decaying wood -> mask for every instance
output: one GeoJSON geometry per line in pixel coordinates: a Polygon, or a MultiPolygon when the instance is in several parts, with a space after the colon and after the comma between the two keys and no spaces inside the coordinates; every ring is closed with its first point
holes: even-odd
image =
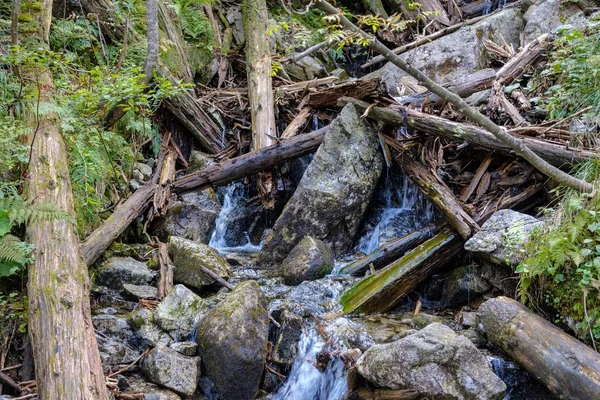
{"type": "Polygon", "coordinates": [[[466,202],[478,186],[480,181],[493,159],[489,154],[483,161],[480,165],[472,179],[470,183],[464,190],[461,195],[461,201],[466,202]]]}
{"type": "Polygon", "coordinates": [[[150,222],[157,216],[163,216],[166,214],[168,201],[171,193],[171,184],[175,179],[176,167],[176,163],[178,156],[177,151],[171,143],[171,134],[167,132],[163,137],[163,141],[159,155],[158,167],[152,182],[157,184],[154,194],[153,201],[153,206],[149,211],[147,221],[150,222]]]}
{"type": "Polygon", "coordinates": [[[545,386],[560,399],[597,399],[600,392],[600,357],[598,353],[552,324],[538,316],[515,300],[505,297],[497,297],[482,304],[478,311],[480,323],[489,341],[498,347],[545,386]]]}
{"type": "Polygon", "coordinates": [[[0,386],[2,385],[6,385],[6,386],[11,388],[18,396],[22,393],[21,387],[9,376],[2,372],[0,372],[0,386]]]}
{"type": "MultiPolygon", "coordinates": [[[[246,42],[245,50],[246,54],[246,72],[248,84],[248,96],[252,126],[252,150],[256,151],[272,145],[277,135],[275,123],[275,112],[271,73],[271,59],[268,40],[264,40],[267,36],[268,14],[265,0],[242,0],[242,12],[245,38],[246,42]]],[[[267,209],[273,209],[275,202],[275,188],[271,171],[261,171],[258,176],[257,186],[262,205],[267,209]]]]}
{"type": "Polygon", "coordinates": [[[168,247],[166,243],[158,243],[158,256],[160,268],[160,277],[158,285],[158,298],[161,299],[165,297],[169,293],[173,287],[174,266],[169,256],[168,251],[168,247]]]}
{"type": "Polygon", "coordinates": [[[340,273],[358,276],[363,275],[372,264],[375,269],[378,269],[397,259],[408,251],[423,243],[441,230],[444,224],[441,220],[402,237],[390,241],[384,244],[372,252],[340,269],[340,273]]]}
{"type": "MultiPolygon", "coordinates": [[[[300,135],[264,149],[235,158],[224,161],[219,164],[185,176],[175,181],[172,190],[179,193],[207,187],[223,185],[275,166],[292,159],[314,152],[320,145],[329,127],[325,127],[311,133],[300,135]]],[[[156,184],[149,182],[137,190],[123,203],[116,207],[114,213],[86,239],[82,246],[82,251],[87,265],[91,265],[134,220],[144,213],[153,198],[156,184]]]]}
{"type": "MultiPolygon", "coordinates": [[[[390,108],[372,107],[369,112],[368,118],[394,126],[405,126],[418,131],[456,141],[464,141],[476,147],[506,155],[515,155],[511,148],[496,138],[486,130],[470,124],[455,122],[439,117],[403,107],[396,111],[390,108]]],[[[590,159],[599,157],[592,151],[569,148],[564,145],[553,143],[540,139],[525,137],[517,137],[521,142],[545,160],[555,166],[563,166],[578,163],[590,159]]],[[[346,98],[342,98],[339,103],[344,105],[350,102],[362,113],[370,106],[365,102],[346,98]]]]}
{"type": "Polygon", "coordinates": [[[419,161],[414,159],[408,153],[401,153],[396,159],[406,174],[410,179],[419,189],[436,207],[444,216],[446,221],[456,230],[463,239],[467,239],[479,230],[479,226],[463,208],[452,192],[440,178],[429,168],[419,161]]]}
{"type": "Polygon", "coordinates": [[[344,82],[340,84],[329,87],[310,94],[307,104],[310,106],[317,108],[337,105],[337,102],[340,97],[348,96],[353,98],[360,99],[371,97],[376,97],[378,91],[379,79],[371,79],[369,80],[357,80],[344,82]]]}
{"type": "Polygon", "coordinates": [[[302,128],[307,122],[311,115],[312,111],[311,107],[304,107],[294,118],[288,125],[282,134],[281,133],[280,139],[288,139],[296,135],[302,128]]]}
{"type": "Polygon", "coordinates": [[[505,129],[499,126],[467,103],[459,96],[449,91],[435,82],[420,70],[395,54],[373,36],[363,31],[344,16],[340,11],[325,0],[315,0],[315,6],[333,17],[346,29],[358,35],[368,43],[369,47],[378,52],[400,69],[419,81],[423,86],[454,106],[463,115],[482,127],[500,141],[509,147],[517,154],[526,160],[539,171],[560,184],[578,191],[590,193],[593,189],[593,184],[572,176],[549,163],[539,156],[522,141],[507,133],[505,129]]]}

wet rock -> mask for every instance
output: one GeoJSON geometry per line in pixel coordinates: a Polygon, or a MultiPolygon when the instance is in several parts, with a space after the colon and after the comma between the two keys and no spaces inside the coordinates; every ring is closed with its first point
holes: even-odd
{"type": "Polygon", "coordinates": [[[165,332],[158,327],[154,320],[154,314],[151,310],[141,307],[133,311],[128,318],[128,322],[131,327],[136,330],[137,335],[149,346],[155,347],[159,345],[168,346],[173,342],[173,339],[165,332]]]}
{"type": "Polygon", "coordinates": [[[307,236],[297,244],[283,262],[283,274],[285,283],[289,285],[297,285],[306,280],[315,280],[323,277],[332,272],[334,261],[334,257],[330,247],[322,241],[309,236],[307,236]]]}
{"type": "MultiPolygon", "coordinates": [[[[490,61],[489,54],[484,45],[484,40],[489,39],[501,44],[501,36],[509,43],[513,45],[515,49],[519,47],[520,41],[520,34],[523,27],[523,18],[520,8],[511,8],[499,12],[488,17],[476,24],[464,27],[453,33],[404,53],[403,57],[411,61],[411,65],[419,69],[438,83],[455,80],[487,67],[490,61]]],[[[390,94],[398,96],[402,87],[411,87],[415,84],[403,85],[403,79],[407,74],[391,63],[387,63],[383,68],[368,75],[364,78],[380,77],[390,94]]]]}
{"type": "Polygon", "coordinates": [[[486,292],[492,287],[482,276],[481,268],[473,265],[469,266],[465,266],[454,269],[445,281],[442,292],[441,302],[443,306],[449,307],[453,307],[465,304],[486,292]]]}
{"type": "Polygon", "coordinates": [[[505,396],[506,386],[493,372],[489,363],[474,345],[466,338],[455,334],[450,328],[438,323],[434,323],[421,330],[393,343],[376,345],[367,350],[357,363],[359,373],[366,379],[379,387],[393,389],[411,389],[417,391],[423,398],[438,399],[489,399],[500,400],[505,396]]]}
{"type": "Polygon", "coordinates": [[[429,325],[433,323],[442,323],[443,319],[439,316],[421,312],[412,318],[411,325],[412,328],[418,330],[422,329],[429,325]]]}
{"type": "Polygon", "coordinates": [[[180,353],[187,356],[194,356],[197,352],[197,347],[198,349],[197,343],[189,341],[184,341],[186,342],[177,342],[170,345],[171,348],[179,353],[180,353]]]}
{"type": "Polygon", "coordinates": [[[250,400],[254,398],[262,375],[266,358],[269,321],[266,298],[256,281],[247,281],[237,285],[235,289],[220,303],[203,317],[197,325],[197,341],[207,376],[212,380],[221,400],[250,400]]]}
{"type": "Polygon", "coordinates": [[[587,21],[583,10],[577,6],[578,2],[565,2],[558,0],[539,0],[528,8],[524,15],[525,22],[524,33],[525,45],[545,33],[550,33],[560,26],[570,25],[574,29],[580,29],[586,26],[587,21]]]}
{"type": "Polygon", "coordinates": [[[357,324],[350,321],[344,318],[340,318],[335,323],[337,326],[334,332],[334,336],[340,340],[348,349],[359,349],[363,352],[376,344],[375,341],[368,332],[357,324]]]}
{"type": "Polygon", "coordinates": [[[279,321],[281,326],[272,353],[272,360],[277,363],[283,366],[291,366],[293,363],[297,353],[298,345],[302,332],[302,317],[287,310],[284,310],[279,321]]]}
{"type": "Polygon", "coordinates": [[[306,171],[294,194],[277,220],[259,255],[257,267],[276,269],[298,242],[308,235],[329,243],[336,254],[342,254],[350,249],[382,170],[383,161],[376,132],[361,119],[353,105],[347,105],[332,123],[323,142],[306,171]]]}
{"type": "Polygon", "coordinates": [[[163,300],[159,304],[154,314],[154,320],[158,326],[169,333],[171,337],[177,341],[186,340],[192,332],[195,326],[196,321],[200,318],[208,311],[208,303],[183,285],[180,284],[175,286],[163,300]]]}
{"type": "Polygon", "coordinates": [[[124,284],[143,285],[147,284],[153,279],[154,275],[145,264],[130,257],[113,257],[109,259],[98,269],[96,277],[96,283],[117,290],[122,290],[124,284]]]}
{"type": "Polygon", "coordinates": [[[486,261],[495,265],[504,266],[509,265],[516,266],[524,259],[524,253],[522,249],[523,244],[528,240],[534,228],[542,226],[543,222],[531,216],[511,210],[500,210],[495,213],[482,225],[481,230],[471,237],[465,244],[464,248],[469,251],[473,252],[480,256],[486,261]]]}
{"type": "Polygon", "coordinates": [[[205,287],[215,283],[214,279],[201,271],[200,266],[207,268],[224,279],[228,279],[230,270],[229,264],[221,257],[218,251],[204,244],[194,242],[190,240],[178,237],[172,236],[169,241],[168,250],[174,265],[174,282],[184,284],[187,286],[200,290],[205,287]]]}
{"type": "Polygon", "coordinates": [[[198,381],[200,374],[200,357],[189,357],[181,354],[172,349],[162,346],[158,346],[151,350],[144,358],[142,365],[142,370],[146,377],[152,382],[158,384],[174,391],[180,394],[191,396],[196,390],[198,381]]]}
{"type": "Polygon", "coordinates": [[[163,241],[167,241],[170,236],[177,236],[203,243],[208,243],[210,236],[215,228],[216,219],[220,208],[214,190],[209,188],[202,190],[186,193],[182,195],[175,201],[169,202],[165,217],[159,217],[152,223],[152,232],[163,241]]]}
{"type": "Polygon", "coordinates": [[[209,154],[194,150],[192,150],[189,158],[187,172],[190,173],[198,171],[217,164],[212,156],[209,155],[209,154]]]}
{"type": "Polygon", "coordinates": [[[137,300],[147,298],[156,298],[158,294],[158,290],[156,287],[148,285],[138,285],[124,284],[123,287],[123,296],[132,300],[137,300]]]}

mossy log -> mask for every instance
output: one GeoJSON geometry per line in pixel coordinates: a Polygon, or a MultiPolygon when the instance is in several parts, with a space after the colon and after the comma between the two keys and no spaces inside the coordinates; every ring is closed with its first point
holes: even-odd
{"type": "MultiPolygon", "coordinates": [[[[455,141],[464,141],[476,147],[506,155],[516,156],[510,147],[494,137],[490,132],[471,124],[455,122],[439,117],[402,107],[397,111],[390,108],[372,107],[369,112],[368,118],[393,126],[403,126],[432,135],[455,141]]],[[[591,151],[567,148],[566,146],[530,137],[518,137],[521,142],[535,153],[551,164],[559,167],[578,163],[588,159],[597,158],[597,154],[591,151]]],[[[369,107],[369,103],[349,98],[343,98],[339,102],[342,106],[350,102],[355,105],[357,109],[363,112],[369,107]]]]}
{"type": "Polygon", "coordinates": [[[560,399],[598,399],[600,395],[600,354],[537,315],[516,301],[506,297],[497,297],[482,304],[478,311],[479,324],[490,342],[498,347],[545,386],[560,399]]]}
{"type": "MultiPolygon", "coordinates": [[[[227,160],[221,163],[191,174],[186,175],[175,181],[171,189],[178,193],[183,193],[208,187],[223,185],[270,168],[292,159],[314,152],[320,145],[329,127],[325,127],[316,131],[285,140],[278,144],[235,158],[227,160]]],[[[82,246],[82,251],[87,264],[91,265],[134,220],[143,214],[152,201],[157,185],[149,182],[136,191],[123,203],[117,207],[112,215],[86,239],[82,246]]]]}
{"type": "Polygon", "coordinates": [[[358,276],[364,274],[371,264],[376,270],[388,264],[424,242],[440,231],[443,225],[443,221],[441,221],[431,224],[404,236],[390,241],[377,248],[372,252],[341,268],[340,273],[358,276]]]}

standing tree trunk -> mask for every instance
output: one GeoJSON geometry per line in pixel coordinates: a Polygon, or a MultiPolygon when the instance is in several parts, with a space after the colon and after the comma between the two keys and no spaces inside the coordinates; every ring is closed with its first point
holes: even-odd
{"type": "MultiPolygon", "coordinates": [[[[28,276],[29,320],[29,331],[35,363],[38,398],[46,400],[88,400],[92,399],[107,400],[108,395],[91,317],[89,294],[89,275],[80,250],[78,236],[73,222],[65,218],[58,218],[53,220],[37,221],[28,227],[29,240],[35,245],[35,262],[29,266],[28,276]]],[[[60,120],[56,113],[41,115],[33,113],[28,117],[33,128],[28,181],[28,193],[34,204],[51,203],[75,219],[72,191],[68,167],[68,157],[60,131],[60,120]]],[[[47,44],[51,19],[52,0],[42,0],[40,12],[35,16],[39,26],[36,37],[47,44]]],[[[48,70],[38,74],[33,71],[23,71],[37,80],[40,101],[52,103],[53,82],[48,70]]]]}
{"type": "MultiPolygon", "coordinates": [[[[265,0],[243,0],[242,6],[244,30],[246,41],[246,61],[249,103],[251,112],[252,128],[252,150],[256,151],[274,144],[273,138],[276,134],[271,72],[271,59],[267,34],[268,15],[265,0]]],[[[258,174],[258,186],[260,197],[265,208],[274,208],[274,188],[272,171],[265,171],[258,174]]]]}

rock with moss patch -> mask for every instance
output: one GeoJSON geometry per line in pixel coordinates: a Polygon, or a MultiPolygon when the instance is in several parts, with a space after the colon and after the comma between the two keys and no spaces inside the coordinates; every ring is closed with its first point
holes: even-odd
{"type": "Polygon", "coordinates": [[[184,395],[189,396],[193,395],[196,391],[198,380],[200,376],[200,357],[189,357],[181,354],[170,348],[161,346],[158,346],[153,349],[145,356],[141,366],[144,374],[150,381],[184,395]]]}
{"type": "Polygon", "coordinates": [[[163,300],[159,304],[154,314],[154,320],[160,328],[168,332],[173,339],[177,341],[183,341],[187,339],[193,331],[195,324],[208,310],[208,306],[207,302],[183,285],[180,284],[175,286],[163,300]]]}
{"type": "Polygon", "coordinates": [[[334,261],[334,257],[330,247],[322,241],[309,236],[307,236],[297,244],[283,262],[283,274],[286,285],[297,285],[306,280],[315,280],[323,277],[332,272],[334,261]]]}
{"type": "Polygon", "coordinates": [[[287,310],[283,310],[280,320],[281,325],[272,353],[272,358],[274,362],[282,366],[290,367],[293,363],[298,349],[298,345],[302,332],[302,326],[303,320],[301,316],[287,310]]]}
{"type": "Polygon", "coordinates": [[[500,210],[495,213],[482,225],[481,230],[471,237],[465,244],[464,248],[469,251],[473,252],[480,256],[489,263],[501,266],[517,266],[523,259],[525,254],[522,250],[524,244],[529,238],[533,230],[537,227],[541,227],[543,222],[529,215],[510,210],[500,210]]]}
{"type": "Polygon", "coordinates": [[[204,244],[191,241],[187,239],[173,236],[169,241],[168,249],[174,265],[174,282],[184,284],[187,286],[200,290],[205,287],[215,283],[214,279],[200,270],[200,266],[207,268],[222,278],[229,279],[230,266],[220,255],[218,251],[204,244]]]}
{"type": "Polygon", "coordinates": [[[367,350],[357,362],[359,374],[378,387],[392,389],[411,389],[419,393],[421,397],[430,399],[495,400],[503,399],[506,392],[506,385],[494,373],[486,358],[467,338],[458,335],[451,329],[439,323],[434,323],[421,330],[392,343],[376,345],[367,350]]]}
{"type": "Polygon", "coordinates": [[[96,280],[97,284],[109,287],[118,290],[122,290],[124,284],[144,285],[149,283],[155,276],[145,264],[130,257],[112,257],[105,262],[97,271],[96,280]]]}
{"type": "Polygon", "coordinates": [[[149,309],[143,307],[139,307],[130,314],[127,320],[130,326],[135,329],[138,336],[148,345],[154,347],[158,345],[169,346],[174,340],[165,332],[158,327],[154,320],[154,313],[149,309]]]}
{"type": "Polygon", "coordinates": [[[257,267],[276,269],[290,252],[304,237],[309,236],[322,240],[331,245],[335,254],[342,254],[350,249],[376,186],[383,167],[383,159],[377,134],[372,128],[363,121],[355,107],[349,103],[332,123],[324,140],[304,174],[294,194],[277,220],[259,255],[257,267]]]}
{"type": "Polygon", "coordinates": [[[580,6],[580,2],[566,2],[558,0],[539,0],[528,8],[524,16],[526,23],[524,29],[524,40],[526,44],[534,40],[544,33],[550,33],[560,26],[569,26],[573,29],[581,29],[585,27],[587,23],[584,11],[580,6]]]}
{"type": "Polygon", "coordinates": [[[221,400],[250,400],[255,397],[264,368],[266,358],[269,324],[269,318],[266,298],[256,281],[247,281],[237,285],[235,289],[220,303],[203,317],[197,325],[197,341],[207,376],[211,379],[221,400]]]}
{"type": "Polygon", "coordinates": [[[204,153],[196,150],[192,150],[190,154],[190,159],[189,157],[187,172],[190,173],[198,171],[217,164],[214,159],[210,154],[204,153]]]}

